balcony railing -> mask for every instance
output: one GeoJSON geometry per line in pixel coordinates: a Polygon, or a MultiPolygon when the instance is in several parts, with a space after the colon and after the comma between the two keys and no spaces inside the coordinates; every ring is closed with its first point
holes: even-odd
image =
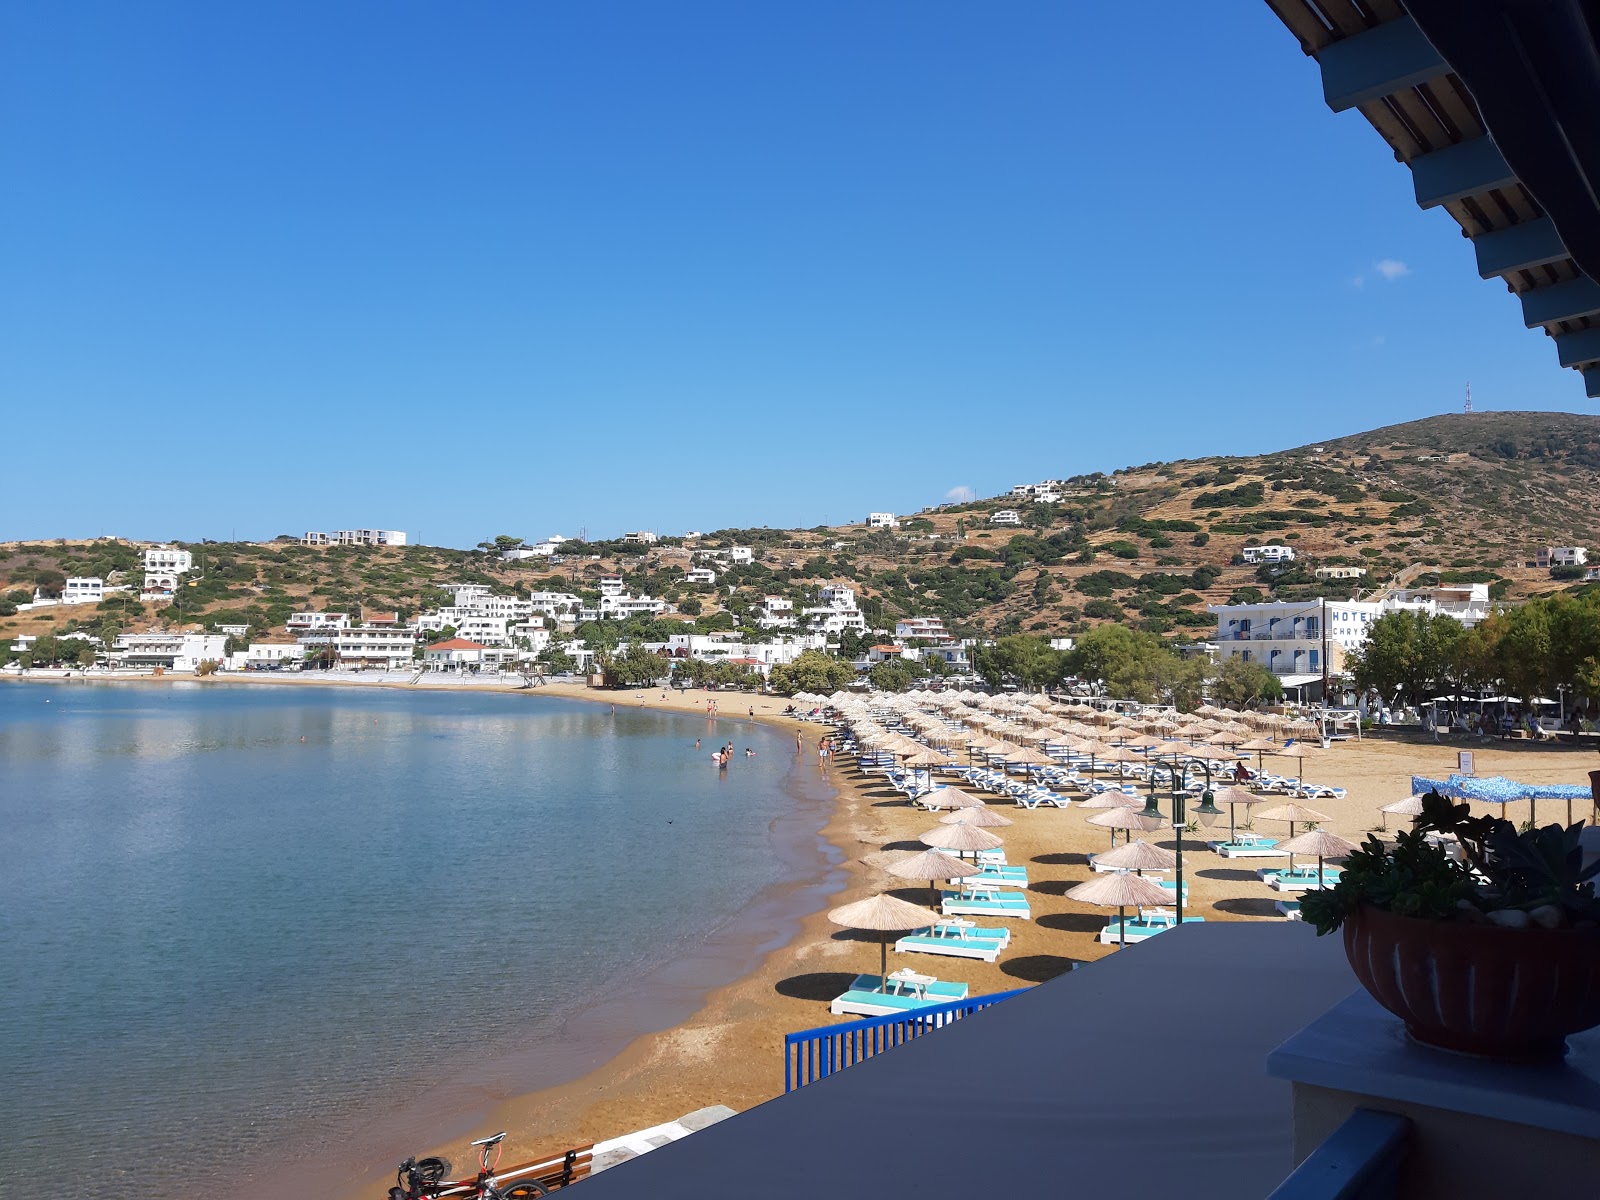
{"type": "Polygon", "coordinates": [[[785,1093],[812,1082],[1017,995],[1028,989],[1013,990],[925,1007],[913,1011],[866,1018],[855,1022],[787,1034],[785,1038],[785,1093]]]}

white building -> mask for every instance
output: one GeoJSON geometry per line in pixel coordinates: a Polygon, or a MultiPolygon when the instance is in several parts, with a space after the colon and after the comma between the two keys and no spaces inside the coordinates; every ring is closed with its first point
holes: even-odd
{"type": "Polygon", "coordinates": [[[248,636],[250,629],[248,624],[230,624],[219,624],[216,629],[225,636],[238,638],[248,636]]]}
{"type": "Polygon", "coordinates": [[[293,613],[289,616],[285,626],[291,631],[305,631],[347,628],[350,624],[350,614],[343,612],[326,612],[309,611],[293,613]]]}
{"type": "Polygon", "coordinates": [[[656,544],[659,540],[658,535],[651,531],[637,531],[626,534],[622,539],[624,543],[641,544],[656,544]]]}
{"type": "Polygon", "coordinates": [[[754,553],[751,547],[734,546],[722,548],[698,549],[693,552],[695,558],[703,560],[720,561],[735,565],[747,564],[754,561],[754,553]]]}
{"type": "Polygon", "coordinates": [[[1326,665],[1330,674],[1342,670],[1344,653],[1361,648],[1371,624],[1382,613],[1380,604],[1372,602],[1271,602],[1249,605],[1214,605],[1207,608],[1218,616],[1217,640],[1219,661],[1236,657],[1263,665],[1277,675],[1320,677],[1326,665]],[[1324,639],[1323,619],[1328,625],[1324,639]]]}
{"type": "Polygon", "coordinates": [[[304,649],[299,641],[285,643],[277,642],[252,642],[245,651],[236,651],[228,656],[227,669],[231,671],[297,668],[304,660],[304,649]]]}
{"type": "Polygon", "coordinates": [[[947,640],[949,636],[943,625],[942,618],[936,617],[911,617],[897,621],[894,635],[896,640],[921,640],[940,642],[947,640]]]}
{"type": "Polygon", "coordinates": [[[898,521],[895,514],[891,512],[874,512],[867,515],[866,524],[869,528],[885,528],[892,529],[898,527],[898,521]]]}
{"type": "Polygon", "coordinates": [[[1235,656],[1264,665],[1278,675],[1321,676],[1325,665],[1330,674],[1343,671],[1346,654],[1363,648],[1373,621],[1390,612],[1409,612],[1430,616],[1447,614],[1470,628],[1492,612],[1487,584],[1470,584],[1394,592],[1380,601],[1271,602],[1249,605],[1213,605],[1207,609],[1218,616],[1216,639],[1219,661],[1235,656]]]}
{"type": "Polygon", "coordinates": [[[1323,566],[1315,569],[1314,574],[1318,580],[1357,580],[1362,578],[1368,573],[1365,568],[1353,566],[1323,566]]]}
{"type": "Polygon", "coordinates": [[[103,579],[99,577],[69,577],[61,593],[59,601],[61,605],[75,605],[101,602],[104,598],[105,590],[103,579]]]}
{"type": "Polygon", "coordinates": [[[416,636],[413,630],[389,625],[373,625],[351,626],[314,628],[302,634],[299,640],[308,657],[332,657],[340,667],[393,669],[409,664],[414,658],[416,636]]]}
{"type": "Polygon", "coordinates": [[[637,616],[653,616],[672,611],[672,606],[664,600],[647,596],[633,596],[625,594],[602,595],[597,612],[600,620],[610,619],[623,620],[637,616]]]}
{"type": "Polygon", "coordinates": [[[557,553],[561,544],[568,539],[563,535],[549,535],[541,542],[530,545],[526,545],[502,552],[501,558],[508,561],[520,561],[535,558],[549,558],[557,553]]]}
{"type": "Polygon", "coordinates": [[[1410,611],[1430,615],[1449,615],[1470,627],[1485,619],[1492,611],[1488,584],[1476,583],[1403,590],[1391,593],[1383,602],[1384,611],[1410,611]]]}
{"type": "Polygon", "coordinates": [[[1054,637],[1049,639],[1049,645],[1052,650],[1061,651],[1069,651],[1073,649],[1075,645],[1075,639],[1072,637],[1054,637]]]}
{"type": "Polygon", "coordinates": [[[1542,569],[1556,566],[1587,566],[1587,547],[1568,546],[1570,547],[1543,547],[1536,552],[1536,565],[1542,569]]]}
{"type": "Polygon", "coordinates": [[[204,662],[222,663],[225,657],[225,638],[219,634],[149,632],[138,634],[123,634],[116,639],[110,658],[113,664],[128,668],[159,668],[176,672],[193,672],[204,662]]]}
{"type": "Polygon", "coordinates": [[[818,594],[819,599],[822,604],[837,608],[848,608],[852,609],[857,607],[857,593],[853,587],[842,584],[829,584],[820,588],[818,594]]]}
{"type": "Polygon", "coordinates": [[[332,533],[307,531],[301,539],[301,544],[311,546],[344,545],[379,546],[402,546],[407,544],[407,535],[404,531],[375,529],[338,530],[332,533]]]}
{"type": "Polygon", "coordinates": [[[1022,523],[1019,513],[1015,510],[1009,509],[1002,509],[992,513],[988,521],[992,525],[1019,527],[1022,523]]]}
{"type": "Polygon", "coordinates": [[[487,647],[472,640],[457,637],[424,646],[423,659],[426,666],[433,670],[478,668],[482,666],[487,647]]]}
{"type": "Polygon", "coordinates": [[[1294,548],[1282,545],[1267,545],[1263,546],[1247,546],[1241,549],[1241,556],[1246,563],[1279,563],[1292,561],[1296,558],[1294,548]]]}
{"type": "Polygon", "coordinates": [[[785,628],[795,625],[795,610],[793,602],[785,597],[769,595],[764,597],[757,613],[757,624],[764,629],[785,628]]]}
{"type": "Polygon", "coordinates": [[[171,596],[175,591],[179,577],[193,569],[193,557],[190,551],[164,544],[147,548],[144,552],[144,579],[141,591],[142,597],[153,599],[171,596]]]}
{"type": "Polygon", "coordinates": [[[686,584],[705,585],[714,584],[717,577],[715,570],[705,567],[698,567],[687,570],[684,577],[686,584]]]}

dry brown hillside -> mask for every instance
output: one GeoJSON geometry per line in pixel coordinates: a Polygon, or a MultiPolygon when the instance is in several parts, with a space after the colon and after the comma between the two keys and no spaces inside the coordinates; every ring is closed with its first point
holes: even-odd
{"type": "MultiPolygon", "coordinates": [[[[1600,523],[1600,417],[1542,412],[1440,416],[1262,456],[1220,457],[1160,463],[1071,479],[1059,504],[1026,504],[1004,497],[916,513],[894,531],[848,526],[804,530],[728,529],[685,544],[669,539],[656,546],[574,545],[561,562],[504,563],[491,553],[431,547],[311,549],[290,542],[191,545],[206,567],[182,605],[156,611],[119,598],[90,611],[59,609],[0,616],[0,632],[45,632],[79,624],[107,629],[243,620],[256,636],[281,636],[287,613],[303,607],[413,613],[441,601],[440,589],[461,581],[488,582],[509,591],[558,590],[594,594],[600,575],[623,573],[632,589],[668,597],[682,610],[672,619],[729,628],[767,593],[809,602],[822,582],[850,582],[860,590],[869,619],[886,626],[900,615],[936,615],[954,631],[1072,633],[1103,620],[1122,620],[1177,637],[1214,625],[1204,606],[1233,598],[1346,596],[1391,582],[1482,581],[1510,599],[1565,585],[1528,565],[1541,544],[1595,545],[1600,523]],[[714,586],[690,587],[681,578],[696,547],[753,545],[757,563],[725,571],[714,586]],[[1273,572],[1237,562],[1242,546],[1271,541],[1296,547],[1298,563],[1273,572]],[[1362,567],[1359,582],[1316,580],[1316,567],[1362,567]],[[1023,528],[998,528],[989,519],[1005,507],[1021,511],[1023,528]]],[[[138,585],[137,546],[102,541],[0,544],[0,611],[65,574],[94,574],[138,585]]]]}

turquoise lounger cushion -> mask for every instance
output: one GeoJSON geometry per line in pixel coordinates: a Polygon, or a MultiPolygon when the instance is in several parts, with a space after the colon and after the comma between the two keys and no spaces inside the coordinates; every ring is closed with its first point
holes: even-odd
{"type": "Polygon", "coordinates": [[[964,939],[949,938],[924,935],[909,935],[900,939],[898,944],[905,945],[928,946],[941,948],[952,947],[967,947],[984,952],[1003,949],[1006,944],[999,938],[980,938],[969,936],[964,939]]]}

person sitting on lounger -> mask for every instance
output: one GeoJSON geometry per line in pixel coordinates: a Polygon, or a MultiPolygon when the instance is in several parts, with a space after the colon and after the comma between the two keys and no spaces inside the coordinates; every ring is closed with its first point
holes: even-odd
{"type": "Polygon", "coordinates": [[[1247,783],[1252,780],[1253,776],[1245,764],[1241,761],[1236,766],[1234,773],[1235,782],[1240,784],[1247,783]]]}

